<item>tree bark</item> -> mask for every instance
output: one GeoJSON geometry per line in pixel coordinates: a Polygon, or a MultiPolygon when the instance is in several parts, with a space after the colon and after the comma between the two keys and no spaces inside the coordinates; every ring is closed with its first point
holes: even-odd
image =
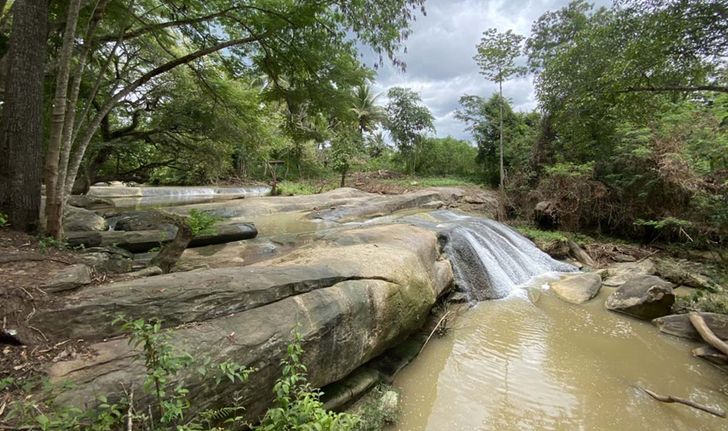
{"type": "Polygon", "coordinates": [[[71,64],[75,34],[82,0],[71,0],[67,11],[63,42],[58,58],[54,97],[51,116],[52,120],[49,140],[45,159],[46,213],[46,233],[59,241],[62,237],[62,220],[63,210],[62,193],[58,193],[58,184],[63,184],[63,178],[59,177],[60,154],[68,106],[67,94],[69,85],[71,64]]]}
{"type": "Polygon", "coordinates": [[[42,169],[43,103],[43,81],[47,34],[48,0],[24,0],[15,3],[12,29],[8,54],[8,73],[5,85],[5,96],[0,129],[0,207],[9,217],[11,226],[15,229],[35,234],[39,226],[42,169]]]}

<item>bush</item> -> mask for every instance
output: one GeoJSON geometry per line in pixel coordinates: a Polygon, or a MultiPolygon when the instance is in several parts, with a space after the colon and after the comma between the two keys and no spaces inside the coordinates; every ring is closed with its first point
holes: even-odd
{"type": "Polygon", "coordinates": [[[206,235],[213,235],[217,232],[214,228],[215,223],[221,220],[219,217],[216,217],[195,209],[191,209],[186,220],[186,221],[192,232],[193,236],[206,235]]]}
{"type": "Polygon", "coordinates": [[[7,214],[0,212],[0,228],[3,228],[8,226],[9,224],[9,220],[7,214]]]}

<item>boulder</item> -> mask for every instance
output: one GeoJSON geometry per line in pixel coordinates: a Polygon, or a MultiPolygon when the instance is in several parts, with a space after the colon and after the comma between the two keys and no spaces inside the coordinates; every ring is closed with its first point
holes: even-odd
{"type": "MultiPolygon", "coordinates": [[[[654,319],[652,323],[662,332],[679,337],[702,341],[702,339],[691,323],[687,314],[674,314],[654,319]]],[[[728,340],[728,315],[713,313],[701,312],[700,314],[714,334],[721,339],[728,340]]]]}
{"type": "Polygon", "coordinates": [[[606,308],[613,311],[624,313],[643,320],[650,320],[670,314],[675,298],[672,292],[674,285],[658,277],[649,275],[644,275],[629,279],[617,290],[608,297],[606,303],[606,308]]]}
{"type": "Polygon", "coordinates": [[[93,212],[85,209],[67,205],[64,214],[63,226],[65,231],[82,231],[86,232],[93,231],[104,231],[108,230],[108,225],[105,219],[99,216],[93,212]]]}
{"type": "Polygon", "coordinates": [[[597,295],[600,289],[602,282],[601,278],[598,274],[592,273],[582,273],[578,274],[565,276],[558,280],[550,283],[551,290],[562,299],[570,303],[579,304],[583,303],[591,299],[597,295]]]}
{"type": "Polygon", "coordinates": [[[607,268],[606,277],[603,282],[603,285],[610,287],[618,287],[625,283],[628,280],[639,276],[648,275],[654,275],[656,272],[656,268],[654,262],[650,259],[646,259],[638,262],[626,262],[613,264],[607,268]]]}
{"type": "Polygon", "coordinates": [[[91,283],[91,274],[88,266],[81,264],[74,264],[60,270],[52,274],[51,275],[49,280],[40,286],[44,290],[48,292],[59,292],[71,290],[91,283]]]}
{"type": "Polygon", "coordinates": [[[160,213],[156,211],[138,211],[125,213],[113,218],[113,229],[117,231],[133,231],[156,230],[164,230],[174,233],[176,229],[175,225],[172,223],[160,213]]]}
{"type": "Polygon", "coordinates": [[[68,200],[68,204],[72,206],[91,210],[98,209],[102,209],[109,208],[113,207],[113,201],[104,198],[84,195],[71,195],[68,200]]]}
{"type": "Polygon", "coordinates": [[[212,357],[216,361],[231,360],[257,369],[244,386],[225,383],[215,386],[193,371],[178,377],[195,389],[188,398],[194,412],[221,405],[235,393],[248,418],[255,418],[268,407],[272,390],[294,328],[300,333],[311,384],[318,388],[339,380],[420,328],[438,298],[445,293],[452,282],[452,272],[448,261],[441,258],[435,233],[422,228],[401,224],[370,226],[364,228],[324,233],[318,243],[300,248],[280,258],[249,266],[169,274],[110,284],[80,291],[64,299],[64,304],[37,312],[31,323],[41,330],[71,338],[79,336],[91,342],[90,349],[98,354],[52,364],[49,371],[52,381],[66,380],[74,383],[56,401],[69,405],[93,405],[99,393],[114,395],[120,391],[119,381],[132,384],[139,395],[145,374],[143,361],[134,360],[138,352],[129,346],[127,337],[107,338],[119,334],[119,328],[109,322],[121,312],[129,318],[161,318],[173,349],[188,352],[195,358],[212,357]]]}
{"type": "Polygon", "coordinates": [[[212,228],[214,233],[195,236],[190,242],[188,247],[199,247],[255,238],[258,232],[255,226],[251,223],[231,223],[227,224],[217,224],[212,228]]]}
{"type": "Polygon", "coordinates": [[[89,266],[98,272],[109,273],[125,273],[132,270],[134,254],[128,251],[114,246],[107,246],[103,247],[94,247],[84,248],[80,250],[78,255],[82,262],[89,266]]]}
{"type": "Polygon", "coordinates": [[[701,358],[706,360],[716,365],[717,365],[725,370],[725,366],[728,365],[728,356],[711,346],[706,345],[693,349],[692,352],[693,356],[701,358]]]}

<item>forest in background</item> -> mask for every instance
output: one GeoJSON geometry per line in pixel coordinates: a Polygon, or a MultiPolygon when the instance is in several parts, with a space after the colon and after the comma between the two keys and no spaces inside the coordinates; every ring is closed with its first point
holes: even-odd
{"type": "Polygon", "coordinates": [[[463,95],[457,115],[471,132],[472,142],[436,137],[431,113],[412,89],[392,88],[381,98],[370,90],[376,71],[362,64],[356,46],[370,46],[380,55],[376,67],[387,60],[404,69],[399,53],[409,32],[409,24],[425,7],[424,0],[326,2],[275,1],[167,1],[68,0],[49,2],[46,39],[32,41],[27,19],[45,2],[2,2],[0,51],[4,63],[2,153],[0,206],[16,229],[37,231],[41,175],[45,185],[47,234],[62,237],[62,209],[70,192],[83,192],[94,182],[114,180],[161,185],[177,185],[269,181],[271,168],[283,179],[293,181],[335,176],[343,186],[349,172],[385,170],[423,176],[452,176],[495,187],[500,181],[499,165],[500,112],[502,108],[504,185],[509,214],[529,219],[537,203],[549,200],[553,218],[562,229],[584,229],[648,240],[660,239],[712,245],[724,243],[728,232],[728,81],[728,10],[722,1],[682,0],[619,0],[610,8],[596,8],[581,0],[542,15],[533,25],[530,38],[484,32],[484,39],[502,43],[528,65],[514,68],[519,75],[527,68],[535,80],[539,104],[536,112],[514,112],[506,95],[463,95]],[[34,75],[12,65],[19,52],[33,48],[43,73],[34,75]],[[21,125],[37,112],[42,128],[21,125]],[[25,95],[37,77],[38,94],[25,95]],[[35,135],[22,141],[22,131],[35,135]],[[269,161],[283,162],[275,169],[269,161]]]}

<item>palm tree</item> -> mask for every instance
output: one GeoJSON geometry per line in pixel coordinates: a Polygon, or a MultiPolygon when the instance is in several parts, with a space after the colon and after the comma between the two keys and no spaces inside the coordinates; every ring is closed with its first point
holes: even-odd
{"type": "Polygon", "coordinates": [[[372,95],[371,88],[366,84],[361,84],[356,89],[354,96],[354,106],[350,109],[356,115],[360,133],[363,141],[364,132],[370,132],[375,129],[376,125],[381,122],[386,118],[384,109],[380,106],[375,104],[376,100],[380,95],[372,95]]]}

